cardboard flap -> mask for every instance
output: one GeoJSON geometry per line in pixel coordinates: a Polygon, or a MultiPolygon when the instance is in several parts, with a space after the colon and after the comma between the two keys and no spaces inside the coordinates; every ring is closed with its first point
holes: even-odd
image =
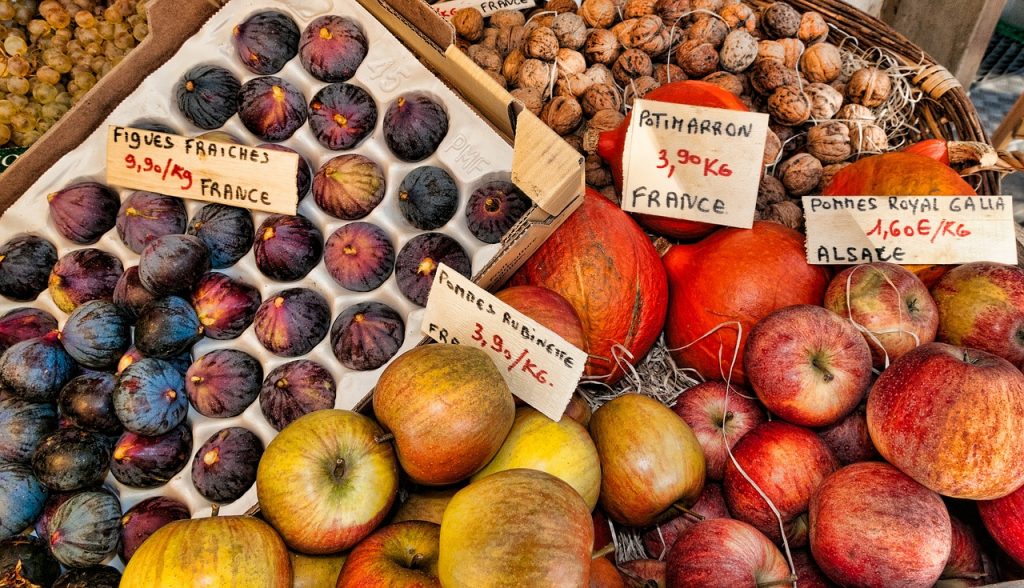
{"type": "Polygon", "coordinates": [[[552,215],[559,215],[583,194],[585,188],[584,161],[581,155],[530,111],[524,110],[518,114],[516,125],[516,140],[514,146],[512,181],[525,191],[537,206],[552,215]]]}
{"type": "Polygon", "coordinates": [[[440,48],[445,48],[455,44],[456,39],[454,29],[450,23],[441,17],[423,0],[383,0],[395,11],[411,22],[415,23],[420,32],[440,48]]]}

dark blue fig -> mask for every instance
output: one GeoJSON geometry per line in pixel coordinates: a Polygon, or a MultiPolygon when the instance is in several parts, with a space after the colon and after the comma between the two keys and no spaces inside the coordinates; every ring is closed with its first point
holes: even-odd
{"type": "Polygon", "coordinates": [[[144,356],[163,359],[171,358],[187,352],[191,346],[202,338],[204,330],[194,309],[185,299],[175,296],[167,296],[156,301],[147,306],[137,320],[135,330],[135,345],[144,356]]]}
{"type": "Polygon", "coordinates": [[[319,229],[302,215],[270,215],[259,227],[254,247],[256,265],[263,274],[275,280],[286,282],[298,280],[306,276],[319,262],[323,253],[323,236],[319,229]]]}
{"type": "Polygon", "coordinates": [[[20,342],[7,349],[0,357],[0,384],[13,395],[31,402],[52,402],[65,384],[73,375],[76,368],[74,361],[59,341],[59,333],[55,331],[44,336],[20,342]]]}
{"type": "Polygon", "coordinates": [[[93,300],[79,306],[69,316],[61,332],[61,341],[67,353],[81,365],[93,369],[105,369],[114,366],[131,343],[131,325],[128,318],[115,303],[103,300],[93,300]]]}
{"type": "Polygon", "coordinates": [[[202,207],[189,222],[187,233],[199,238],[208,247],[212,269],[220,269],[232,266],[246,254],[252,246],[254,237],[254,225],[251,212],[245,209],[214,203],[202,207]]]}
{"type": "Polygon", "coordinates": [[[309,105],[309,118],[310,128],[320,144],[326,148],[335,151],[352,149],[372,133],[377,123],[378,111],[376,104],[370,94],[360,87],[349,83],[335,83],[324,87],[314,96],[309,105]]]}
{"type": "Polygon", "coordinates": [[[49,291],[54,302],[62,311],[69,313],[79,305],[92,300],[112,300],[114,290],[118,281],[124,270],[121,261],[116,257],[104,251],[93,248],[73,250],[61,257],[53,267],[48,283],[49,291]]]}
{"type": "MultiPolygon", "coordinates": [[[[132,345],[125,353],[118,362],[116,373],[119,374],[130,365],[146,357],[138,348],[132,345]]],[[[191,351],[186,351],[178,355],[163,359],[168,362],[176,369],[183,374],[187,371],[192,362],[191,351]]]]}
{"type": "Polygon", "coordinates": [[[105,233],[114,227],[118,209],[121,203],[118,194],[105,185],[95,182],[83,182],[68,186],[47,196],[51,218],[60,234],[77,244],[93,244],[105,233]]]}
{"type": "Polygon", "coordinates": [[[57,426],[56,412],[50,403],[33,403],[14,397],[2,397],[0,401],[0,461],[10,462],[29,463],[36,448],[44,437],[56,430],[57,426]]]}
{"type": "Polygon", "coordinates": [[[433,154],[447,134],[449,126],[448,115],[443,106],[423,92],[409,92],[398,97],[389,106],[384,116],[383,127],[385,142],[395,156],[404,161],[415,162],[423,160],[433,154]]]}
{"type": "Polygon", "coordinates": [[[205,335],[213,339],[232,339],[240,336],[252,322],[261,300],[261,295],[256,288],[240,280],[236,280],[218,272],[211,272],[204,275],[195,286],[191,298],[192,305],[204,330],[205,335]]]}
{"type": "Polygon", "coordinates": [[[313,179],[313,195],[318,206],[332,216],[345,220],[353,220],[365,217],[382,201],[385,193],[386,183],[382,166],[361,154],[345,154],[333,158],[322,166],[313,179]]]}
{"type": "Polygon", "coordinates": [[[264,75],[276,73],[298,53],[300,32],[296,23],[288,16],[280,12],[268,10],[255,13],[233,28],[233,40],[237,54],[242,64],[254,73],[264,75]]]}
{"type": "Polygon", "coordinates": [[[29,466],[22,464],[0,462],[0,539],[6,539],[18,534],[31,525],[41,513],[49,491],[34,476],[29,466]]]}
{"type": "Polygon", "coordinates": [[[466,212],[467,227],[474,236],[485,243],[498,243],[503,235],[521,218],[531,206],[531,202],[513,183],[499,180],[486,183],[475,190],[468,201],[466,212]]]}
{"type": "Polygon", "coordinates": [[[325,267],[337,283],[346,289],[359,292],[370,292],[382,285],[393,272],[395,260],[395,250],[384,231],[376,225],[365,222],[352,222],[341,227],[333,233],[327,241],[324,254],[325,267]]]}
{"type": "Polygon", "coordinates": [[[69,421],[74,426],[84,430],[111,436],[119,434],[123,428],[114,411],[112,396],[117,377],[112,374],[101,372],[90,372],[71,379],[60,392],[58,403],[61,416],[69,421]]]}
{"type": "Polygon", "coordinates": [[[303,199],[310,190],[312,181],[312,173],[310,165],[306,158],[291,148],[277,143],[266,143],[258,145],[258,147],[264,149],[298,154],[298,168],[296,176],[297,191],[299,202],[303,199]]]}
{"type": "Polygon", "coordinates": [[[187,223],[187,213],[182,199],[151,192],[137,191],[124,200],[117,213],[116,225],[118,234],[123,243],[135,253],[140,253],[154,239],[164,235],[184,233],[187,223]]]}
{"type": "Polygon", "coordinates": [[[448,172],[441,168],[433,166],[422,166],[413,170],[403,179],[398,192],[399,209],[405,219],[414,227],[421,230],[433,230],[444,226],[454,215],[457,210],[459,202],[458,187],[448,172]]]}
{"type": "Polygon", "coordinates": [[[164,123],[150,120],[143,120],[134,122],[130,126],[133,128],[153,131],[170,134],[182,134],[176,129],[171,127],[164,123]]]}
{"type": "Polygon", "coordinates": [[[29,339],[42,336],[57,329],[57,320],[47,312],[42,310],[28,307],[14,308],[0,317],[0,353],[16,343],[29,339]]]}
{"type": "Polygon", "coordinates": [[[46,437],[39,443],[32,458],[32,469],[37,479],[52,491],[65,492],[83,489],[100,484],[106,476],[110,463],[110,448],[106,439],[98,434],[71,427],[57,430],[46,437]]]}
{"type": "MultiPolygon", "coordinates": [[[[37,536],[43,538],[47,536],[47,529],[50,521],[59,506],[73,496],[77,492],[69,492],[65,493],[49,493],[44,503],[43,509],[37,518],[33,526],[37,536]]],[[[48,545],[47,550],[49,551],[48,545]]]]}
{"type": "Polygon", "coordinates": [[[335,357],[347,368],[361,371],[378,369],[394,356],[404,342],[405,334],[405,325],[400,315],[387,305],[378,302],[368,301],[351,306],[339,314],[331,329],[331,344],[335,357]]]}
{"type": "Polygon", "coordinates": [[[52,588],[119,588],[122,573],[115,568],[108,565],[95,565],[88,567],[68,570],[54,583],[52,588]]]}
{"type": "Polygon", "coordinates": [[[54,557],[65,566],[71,568],[85,567],[98,564],[107,559],[116,549],[119,539],[121,508],[118,498],[106,491],[85,491],[74,495],[58,507],[50,521],[47,530],[47,539],[54,557]]]}
{"type": "Polygon", "coordinates": [[[34,300],[47,286],[48,279],[57,259],[57,250],[48,240],[32,235],[20,235],[10,239],[0,247],[0,294],[12,300],[23,301],[34,300]]]}
{"type": "Polygon", "coordinates": [[[121,528],[121,542],[118,548],[118,552],[123,562],[127,564],[136,551],[146,539],[164,525],[177,520],[185,520],[191,518],[189,510],[185,504],[168,497],[160,496],[145,499],[126,511],[120,520],[121,528]]]}
{"type": "Polygon", "coordinates": [[[154,358],[144,358],[128,366],[121,372],[113,393],[114,408],[119,419],[128,431],[147,436],[161,435],[171,430],[183,422],[187,413],[188,403],[184,390],[184,376],[167,361],[154,358]]]}
{"type": "Polygon", "coordinates": [[[265,348],[276,355],[287,357],[295,357],[308,353],[326,336],[330,319],[330,309],[323,296],[307,288],[293,288],[279,292],[265,300],[258,309],[254,322],[256,337],[265,348]]]}
{"type": "Polygon", "coordinates": [[[416,236],[406,243],[397,255],[395,275],[399,290],[411,301],[420,306],[425,306],[438,267],[442,262],[464,276],[471,277],[471,262],[466,252],[456,240],[442,233],[426,233],[416,236]]]}
{"type": "Polygon", "coordinates": [[[191,476],[194,487],[207,500],[217,503],[231,503],[238,499],[255,483],[258,464],[263,453],[264,447],[260,439],[249,430],[241,427],[230,427],[221,430],[205,441],[197,451],[193,460],[191,476]]]}
{"type": "Polygon", "coordinates": [[[201,239],[193,235],[173,234],[156,238],[145,247],[140,256],[139,267],[139,277],[143,286],[155,294],[160,295],[189,292],[198,279],[211,268],[209,250],[201,239]]]}
{"type": "Polygon", "coordinates": [[[199,128],[209,130],[219,128],[237,112],[240,83],[231,72],[221,67],[208,65],[198,65],[187,71],[176,87],[176,99],[179,110],[190,122],[199,128]]]}
{"type": "Polygon", "coordinates": [[[186,393],[193,408],[202,415],[214,418],[226,418],[239,415],[258,397],[263,376],[263,370],[259,361],[244,351],[233,349],[220,349],[208,353],[197,359],[189,368],[185,376],[186,393]]]}
{"type": "Polygon", "coordinates": [[[312,20],[302,33],[299,44],[299,54],[302,65],[316,79],[327,82],[342,82],[352,77],[368,53],[368,42],[363,30],[357,22],[347,17],[334,15],[325,15],[312,20]]]}
{"type": "Polygon", "coordinates": [[[286,80],[273,75],[251,79],[242,85],[239,96],[239,116],[244,126],[252,133],[264,141],[274,142],[289,139],[307,120],[306,98],[296,87],[286,80]]]}
{"type": "Polygon", "coordinates": [[[265,418],[275,429],[281,430],[295,420],[304,415],[315,411],[334,407],[336,396],[336,384],[330,373],[319,363],[309,360],[300,359],[288,362],[272,370],[264,380],[260,394],[260,407],[265,418]]]}
{"type": "Polygon", "coordinates": [[[112,299],[131,320],[135,320],[146,306],[159,298],[143,286],[140,279],[138,266],[132,266],[125,271],[118,280],[113,293],[112,299]]]}
{"type": "Polygon", "coordinates": [[[164,434],[145,436],[130,432],[123,433],[115,444],[112,455],[110,470],[116,480],[128,486],[139,488],[155,488],[168,482],[185,467],[192,451],[192,434],[188,423],[182,423],[164,434]]]}
{"type": "Polygon", "coordinates": [[[0,586],[15,588],[21,586],[28,588],[35,586],[49,587],[59,577],[61,572],[59,564],[50,553],[46,544],[42,539],[29,535],[21,535],[0,541],[0,586]]]}

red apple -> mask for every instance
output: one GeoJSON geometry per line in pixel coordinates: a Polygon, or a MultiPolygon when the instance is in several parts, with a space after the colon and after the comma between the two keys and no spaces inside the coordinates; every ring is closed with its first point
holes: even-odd
{"type": "Polygon", "coordinates": [[[584,351],[588,349],[586,337],[581,319],[574,308],[563,296],[552,290],[540,286],[522,285],[503,289],[495,294],[498,299],[524,314],[560,336],[569,343],[584,351]]]}
{"type": "Polygon", "coordinates": [[[1024,367],[1024,269],[1014,266],[988,262],[978,262],[961,265],[947,272],[933,287],[932,293],[939,311],[938,341],[978,349],[1000,356],[1019,368],[1024,367]]]}
{"type": "Polygon", "coordinates": [[[982,586],[990,583],[986,570],[983,552],[971,528],[960,520],[951,516],[952,532],[952,538],[951,551],[939,581],[935,584],[935,588],[966,588],[982,586]]]}
{"type": "Polygon", "coordinates": [[[870,383],[871,365],[870,349],[859,331],[848,321],[821,306],[795,305],[774,311],[758,322],[750,332],[744,356],[744,365],[749,383],[759,398],[771,412],[792,423],[810,427],[827,426],[846,416],[861,402],[870,383]]]}
{"type": "Polygon", "coordinates": [[[931,586],[939,579],[951,549],[951,528],[949,515],[941,498],[892,466],[882,462],[863,462],[846,466],[825,480],[810,502],[810,547],[816,563],[830,578],[844,586],[926,588],[931,586]]]}
{"type": "Polygon", "coordinates": [[[792,557],[798,580],[798,588],[836,588],[837,585],[827,578],[814,561],[809,551],[802,549],[792,551],[792,557]]]}
{"type": "Polygon", "coordinates": [[[1006,360],[986,352],[931,342],[908,352],[880,375],[872,389],[867,405],[867,421],[871,438],[879,452],[885,459],[928,488],[946,496],[979,500],[999,498],[1012,492],[1024,483],[1024,426],[1024,375],[1006,360]]]}
{"type": "Polygon", "coordinates": [[[407,498],[397,508],[390,521],[392,523],[415,520],[431,522],[440,524],[444,511],[453,496],[461,488],[457,487],[446,487],[444,488],[425,488],[417,489],[409,493],[407,498]]]}
{"type": "Polygon", "coordinates": [[[921,344],[934,341],[939,322],[938,309],[925,284],[913,273],[898,265],[882,262],[849,267],[835,276],[827,289],[824,302],[825,308],[869,331],[863,335],[871,350],[874,367],[884,368],[886,356],[890,362],[921,344]]]}
{"type": "Polygon", "coordinates": [[[785,586],[792,573],[781,551],[765,536],[750,525],[734,519],[714,519],[699,523],[680,536],[667,557],[667,588],[752,588],[765,585],[785,586]]]}
{"type": "Polygon", "coordinates": [[[665,562],[652,559],[642,559],[624,562],[619,564],[619,569],[631,584],[645,588],[666,588],[666,571],[667,566],[665,562]],[[648,584],[648,582],[653,582],[653,584],[648,584]]]}
{"type": "MultiPolygon", "coordinates": [[[[809,500],[822,481],[839,467],[838,461],[823,441],[810,430],[780,421],[772,421],[763,424],[744,436],[733,450],[733,455],[746,473],[760,488],[776,507],[781,515],[790,545],[798,547],[806,544],[806,513],[809,500]]],[[[782,538],[778,520],[764,499],[731,461],[727,466],[723,487],[728,508],[735,518],[749,523],[776,542],[781,542],[782,538]]]]}
{"type": "Polygon", "coordinates": [[[440,528],[438,524],[422,521],[406,521],[382,527],[358,544],[348,555],[337,582],[337,588],[391,588],[397,586],[424,588],[440,588],[438,577],[438,557],[440,528]]]}
{"type": "Polygon", "coordinates": [[[719,381],[709,381],[687,389],[677,399],[673,409],[692,429],[704,451],[708,480],[722,480],[728,458],[726,443],[730,449],[747,433],[765,420],[764,410],[746,389],[733,385],[726,401],[726,383],[719,381]]]}
{"type": "Polygon", "coordinates": [[[989,533],[1003,551],[1015,560],[1019,564],[1024,565],[1024,487],[1004,497],[993,500],[979,502],[978,506],[982,521],[989,533]]]}
{"type": "Polygon", "coordinates": [[[689,509],[692,514],[683,514],[666,522],[647,532],[643,536],[643,541],[646,552],[652,557],[660,558],[671,549],[680,534],[702,520],[709,520],[719,518],[732,518],[727,508],[721,486],[716,483],[706,483],[700,497],[689,509]]]}
{"type": "Polygon", "coordinates": [[[879,455],[871,440],[868,430],[866,416],[866,407],[862,405],[838,422],[818,431],[819,435],[829,447],[842,465],[864,461],[879,460],[879,455]]]}

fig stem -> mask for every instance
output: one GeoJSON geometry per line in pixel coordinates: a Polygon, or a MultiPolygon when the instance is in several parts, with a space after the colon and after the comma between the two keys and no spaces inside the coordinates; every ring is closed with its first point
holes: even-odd
{"type": "Polygon", "coordinates": [[[791,575],[785,578],[777,580],[765,582],[759,582],[756,584],[757,588],[765,588],[773,586],[779,586],[790,585],[797,581],[797,575],[791,575]]]}
{"type": "Polygon", "coordinates": [[[689,516],[695,519],[699,522],[705,520],[704,516],[691,510],[680,503],[677,502],[672,504],[669,508],[679,512],[684,515],[689,516]]]}
{"type": "Polygon", "coordinates": [[[385,433],[374,437],[374,441],[379,444],[389,442],[394,439],[394,435],[391,433],[385,433]]]}
{"type": "Polygon", "coordinates": [[[340,457],[336,459],[334,467],[332,471],[332,475],[335,480],[338,481],[345,475],[346,469],[346,463],[344,459],[340,457]]]}
{"type": "Polygon", "coordinates": [[[604,556],[615,552],[615,547],[614,543],[610,543],[596,551],[592,555],[592,559],[597,559],[604,556]]]}
{"type": "Polygon", "coordinates": [[[211,504],[211,517],[217,517],[219,514],[219,508],[220,508],[219,504],[213,503],[215,504],[211,504]]]}

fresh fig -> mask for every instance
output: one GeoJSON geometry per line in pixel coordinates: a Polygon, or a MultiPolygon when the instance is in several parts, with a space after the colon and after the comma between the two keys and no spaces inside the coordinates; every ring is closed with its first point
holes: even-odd
{"type": "Polygon", "coordinates": [[[462,246],[452,238],[442,233],[425,233],[414,237],[402,247],[397,257],[395,275],[399,290],[411,301],[420,306],[425,306],[438,265],[443,263],[466,277],[471,277],[471,261],[462,246]]]}
{"type": "Polygon", "coordinates": [[[197,139],[214,142],[242,145],[244,143],[236,136],[221,130],[214,130],[205,132],[196,136],[197,139]]]}
{"type": "Polygon", "coordinates": [[[189,368],[185,376],[185,387],[188,398],[194,409],[202,415],[213,418],[226,418],[239,415],[258,397],[263,376],[263,370],[259,361],[244,351],[233,349],[221,349],[209,352],[196,360],[189,368]]]}
{"type": "Polygon", "coordinates": [[[299,201],[303,199],[310,190],[312,181],[312,172],[308,160],[292,148],[276,143],[266,143],[258,145],[258,147],[264,149],[298,154],[298,167],[296,177],[297,192],[299,201]]]}
{"type": "Polygon", "coordinates": [[[59,577],[52,588],[119,588],[122,573],[115,568],[108,565],[94,565],[88,567],[69,570],[59,577]]]}
{"type": "Polygon", "coordinates": [[[0,357],[0,385],[13,395],[31,402],[52,402],[57,396],[63,386],[73,375],[76,368],[74,361],[67,353],[59,341],[59,333],[55,331],[41,337],[20,342],[7,349],[0,357]]]}
{"type": "Polygon", "coordinates": [[[121,203],[118,194],[105,185],[95,182],[81,182],[66,187],[48,195],[47,199],[51,217],[59,233],[69,240],[79,244],[92,244],[99,240],[102,235],[114,227],[118,209],[121,203]]]}
{"type": "Polygon", "coordinates": [[[16,301],[32,301],[47,287],[47,281],[54,266],[58,261],[56,248],[48,240],[32,235],[20,235],[10,239],[0,247],[0,295],[16,301]]]}
{"type": "Polygon", "coordinates": [[[53,267],[47,284],[53,301],[62,311],[69,313],[79,305],[92,300],[112,300],[114,290],[124,268],[118,258],[104,251],[93,248],[73,250],[60,258],[53,267]]]}
{"type": "Polygon", "coordinates": [[[239,117],[246,128],[263,141],[282,141],[287,139],[307,121],[306,98],[296,87],[286,80],[275,76],[253,78],[242,85],[239,96],[239,117]]]}
{"type": "Polygon", "coordinates": [[[347,154],[334,157],[322,166],[313,179],[313,195],[318,206],[330,215],[343,220],[354,220],[367,216],[383,199],[386,186],[383,170],[379,164],[360,154],[347,154]]]}
{"type": "Polygon", "coordinates": [[[306,354],[314,348],[327,334],[330,317],[330,310],[326,300],[319,294],[306,288],[292,288],[281,291],[265,300],[258,309],[254,323],[256,337],[267,350],[282,357],[294,357],[306,354]]]}
{"type": "Polygon", "coordinates": [[[122,371],[113,392],[113,399],[115,411],[119,419],[128,431],[148,436],[160,435],[166,433],[184,421],[187,411],[188,403],[184,390],[184,376],[167,361],[154,358],[145,358],[130,365],[122,371]]]}
{"type": "Polygon", "coordinates": [[[448,114],[442,105],[423,92],[409,92],[398,97],[390,104],[384,116],[383,127],[385,142],[395,156],[404,161],[415,162],[423,160],[433,154],[447,134],[449,126],[448,114]]]}
{"type": "Polygon", "coordinates": [[[324,15],[313,20],[302,33],[299,42],[299,54],[302,65],[314,78],[326,82],[342,82],[352,77],[367,54],[368,50],[367,38],[359,24],[348,17],[333,15],[324,15]]]}
{"type": "Polygon", "coordinates": [[[286,282],[298,280],[306,276],[319,262],[323,253],[323,235],[308,219],[300,215],[270,215],[258,228],[254,251],[257,268],[265,275],[275,280],[286,282]]]}
{"type": "Polygon", "coordinates": [[[125,270],[117,282],[112,297],[114,303],[118,305],[122,311],[133,322],[147,305],[159,298],[143,286],[140,279],[138,266],[133,266],[125,270]]]}
{"type": "Polygon", "coordinates": [[[168,482],[187,465],[192,449],[193,437],[188,423],[181,423],[166,433],[150,436],[145,436],[130,432],[123,433],[117,441],[113,450],[110,469],[115,479],[128,486],[139,488],[155,488],[168,482]]]}
{"type": "Polygon", "coordinates": [[[141,253],[148,244],[155,238],[171,234],[180,234],[184,232],[187,224],[187,214],[183,201],[178,198],[145,191],[136,191],[123,201],[117,213],[116,224],[118,234],[122,242],[135,253],[141,253]]]}
{"type": "Polygon", "coordinates": [[[347,83],[335,83],[324,87],[314,96],[309,105],[309,117],[310,127],[319,143],[325,148],[336,151],[352,149],[372,133],[376,125],[378,114],[377,106],[372,97],[361,87],[347,83]]]}
{"type": "Polygon", "coordinates": [[[196,285],[192,293],[191,301],[205,335],[213,339],[232,339],[238,337],[252,322],[261,300],[260,292],[254,287],[240,280],[236,280],[218,272],[211,272],[204,275],[196,285]]]}
{"type": "Polygon", "coordinates": [[[230,427],[221,430],[206,440],[196,453],[192,463],[192,482],[197,491],[206,499],[216,503],[231,503],[238,499],[255,483],[258,464],[265,448],[259,437],[247,429],[240,427],[230,427]]]}
{"type": "Polygon", "coordinates": [[[220,269],[232,266],[246,254],[253,245],[254,225],[251,212],[245,209],[214,203],[203,206],[189,222],[187,233],[199,238],[208,247],[212,269],[220,269]]]}
{"type": "Polygon", "coordinates": [[[377,369],[389,361],[397,352],[403,343],[405,335],[405,325],[400,315],[387,305],[378,302],[371,301],[351,305],[336,318],[331,330],[331,344],[335,357],[347,368],[361,371],[377,369]]]}
{"type": "MultiPolygon", "coordinates": [[[[118,362],[116,373],[119,374],[130,365],[146,357],[133,344],[125,353],[118,362]]],[[[192,363],[191,353],[187,351],[180,354],[167,358],[163,359],[170,363],[175,369],[184,374],[192,363]]]]}
{"type": "Polygon", "coordinates": [[[0,354],[14,344],[29,339],[42,336],[57,329],[58,324],[56,319],[46,311],[29,307],[19,307],[11,310],[0,316],[0,354]]]}
{"type": "Polygon", "coordinates": [[[119,435],[123,428],[115,413],[112,396],[117,378],[112,374],[101,372],[90,372],[71,379],[61,390],[58,400],[58,405],[62,417],[68,420],[74,426],[84,430],[110,436],[119,435]]]}
{"type": "Polygon", "coordinates": [[[297,55],[300,33],[298,26],[290,17],[278,11],[266,10],[253,14],[234,27],[232,35],[236,52],[242,64],[256,74],[267,75],[279,72],[289,60],[297,55]]]}
{"type": "Polygon", "coordinates": [[[51,551],[56,559],[65,566],[74,568],[85,567],[98,564],[107,559],[116,549],[119,539],[121,508],[119,500],[110,493],[103,491],[85,491],[74,495],[58,507],[49,523],[47,530],[47,537],[51,551]]]}
{"type": "Polygon", "coordinates": [[[130,321],[117,304],[104,300],[92,300],[77,307],[68,318],[60,335],[62,344],[69,355],[84,367],[95,369],[105,369],[114,366],[131,343],[130,321]]]}
{"type": "MultiPolygon", "coordinates": [[[[41,512],[34,523],[33,527],[38,537],[45,538],[47,534],[46,530],[54,514],[59,506],[77,493],[75,492],[69,492],[65,493],[49,493],[46,498],[41,512]]],[[[48,545],[47,550],[49,551],[48,545]]]]}
{"type": "Polygon", "coordinates": [[[160,295],[189,292],[194,285],[203,274],[211,269],[209,250],[200,238],[190,235],[174,234],[159,237],[151,241],[141,252],[139,264],[139,277],[143,286],[155,294],[160,295]]]}
{"type": "Polygon", "coordinates": [[[153,131],[170,134],[181,134],[180,131],[162,122],[146,119],[133,122],[129,125],[130,127],[140,129],[153,131]]]}
{"type": "Polygon", "coordinates": [[[264,381],[260,394],[260,405],[263,415],[274,428],[280,431],[293,421],[306,414],[316,411],[334,407],[336,396],[336,384],[330,373],[317,362],[299,359],[283,364],[270,372],[264,381]]]}
{"type": "Polygon", "coordinates": [[[530,207],[531,202],[513,183],[499,180],[486,183],[478,188],[471,194],[466,211],[467,227],[476,238],[485,243],[498,243],[501,238],[530,207]]]}
{"type": "Polygon", "coordinates": [[[7,586],[14,588],[21,586],[28,588],[35,586],[51,586],[61,573],[59,563],[52,557],[45,542],[37,537],[26,535],[22,535],[0,541],[0,586],[7,586]],[[24,582],[19,584],[15,579],[24,582]]]}
{"type": "Polygon", "coordinates": [[[110,450],[107,440],[98,434],[71,427],[59,429],[41,440],[32,458],[32,469],[37,479],[52,491],[67,492],[86,488],[100,484],[106,476],[110,462],[110,450]]]}
{"type": "Polygon", "coordinates": [[[221,67],[209,65],[198,65],[187,71],[176,87],[176,98],[179,111],[194,125],[202,129],[211,130],[220,127],[238,111],[240,83],[231,72],[221,67]]]}
{"type": "Polygon", "coordinates": [[[448,172],[441,168],[433,166],[422,166],[414,169],[403,179],[398,192],[398,201],[399,209],[404,218],[414,227],[421,230],[435,230],[445,225],[454,215],[457,210],[459,202],[458,187],[448,172]]]}
{"type": "Polygon", "coordinates": [[[36,448],[44,437],[56,430],[57,426],[56,413],[50,403],[33,403],[14,397],[0,397],[0,461],[7,462],[29,463],[36,448]]]}
{"type": "Polygon", "coordinates": [[[352,222],[341,227],[333,233],[327,241],[324,256],[324,262],[327,270],[338,284],[349,290],[360,292],[372,291],[382,285],[393,272],[395,261],[395,250],[384,231],[376,225],[365,222],[352,222]]]}
{"type": "Polygon", "coordinates": [[[0,539],[7,539],[22,532],[40,515],[47,497],[48,491],[34,476],[29,466],[22,464],[0,462],[0,539]]]}
{"type": "Polygon", "coordinates": [[[126,511],[120,520],[122,540],[118,548],[118,552],[123,562],[127,564],[138,548],[150,536],[160,528],[169,523],[178,520],[186,520],[192,517],[188,507],[180,501],[167,497],[159,496],[145,499],[126,511]]]}
{"type": "Polygon", "coordinates": [[[167,296],[152,303],[145,308],[136,323],[135,334],[135,345],[144,356],[165,359],[172,358],[188,351],[192,345],[202,338],[204,330],[195,311],[188,301],[176,296],[167,296]]]}

